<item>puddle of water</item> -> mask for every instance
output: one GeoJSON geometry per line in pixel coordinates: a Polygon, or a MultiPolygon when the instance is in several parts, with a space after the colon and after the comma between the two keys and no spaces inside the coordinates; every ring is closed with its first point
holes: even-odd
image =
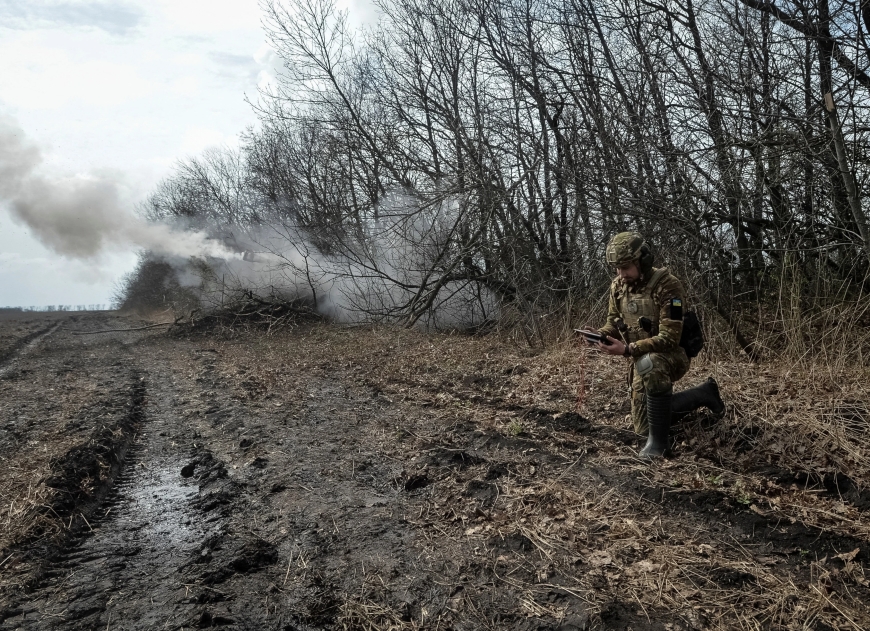
{"type": "Polygon", "coordinates": [[[161,437],[158,426],[139,438],[128,454],[128,466],[106,503],[111,507],[92,524],[93,529],[77,548],[70,551],[62,579],[31,603],[40,614],[19,624],[21,629],[67,629],[72,621],[87,619],[90,628],[133,630],[184,626],[179,621],[190,615],[186,589],[179,572],[199,550],[207,526],[197,519],[190,500],[199,492],[197,482],[181,478],[179,461],[183,458],[178,447],[161,437]]]}
{"type": "Polygon", "coordinates": [[[190,518],[189,502],[197,493],[197,487],[192,484],[185,484],[180,476],[178,465],[158,461],[153,463],[153,469],[139,470],[129,483],[128,500],[121,509],[125,518],[134,524],[141,524],[140,535],[150,540],[149,543],[156,548],[173,549],[177,550],[193,543],[201,538],[202,532],[190,518]]]}
{"type": "MultiPolygon", "coordinates": [[[[172,453],[149,457],[148,446],[160,448],[166,445],[154,444],[154,436],[150,439],[142,436],[139,446],[143,450],[131,460],[138,460],[146,466],[132,464],[114,490],[118,497],[106,518],[83,544],[84,549],[93,551],[96,555],[110,557],[117,552],[133,546],[143,549],[144,561],[156,570],[164,571],[175,570],[179,558],[191,553],[203,536],[203,527],[194,517],[189,501],[199,492],[196,483],[187,481],[181,477],[178,462],[179,455],[172,453]]],[[[147,584],[140,586],[147,591],[147,584]]]]}

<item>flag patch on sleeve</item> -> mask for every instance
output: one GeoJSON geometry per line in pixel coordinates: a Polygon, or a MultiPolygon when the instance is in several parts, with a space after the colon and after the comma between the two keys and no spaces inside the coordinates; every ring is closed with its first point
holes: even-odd
{"type": "Polygon", "coordinates": [[[683,312],[682,299],[674,297],[670,302],[670,319],[675,320],[682,320],[683,316],[683,312]]]}

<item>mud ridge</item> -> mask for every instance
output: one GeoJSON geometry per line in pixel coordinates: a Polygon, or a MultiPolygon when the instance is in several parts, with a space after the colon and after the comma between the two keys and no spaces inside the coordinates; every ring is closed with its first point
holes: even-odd
{"type": "MultiPolygon", "coordinates": [[[[55,492],[52,501],[39,509],[55,523],[60,523],[59,532],[50,535],[44,530],[0,552],[4,558],[11,557],[37,563],[30,575],[23,582],[25,592],[32,592],[47,578],[55,562],[69,548],[92,531],[98,510],[109,498],[116,482],[124,468],[131,445],[144,419],[143,408],[146,395],[146,383],[139,373],[134,372],[131,377],[128,402],[124,413],[110,425],[101,425],[86,442],[74,446],[62,457],[51,463],[51,472],[45,484],[55,492]]],[[[12,607],[0,613],[0,622],[14,613],[12,607]]]]}

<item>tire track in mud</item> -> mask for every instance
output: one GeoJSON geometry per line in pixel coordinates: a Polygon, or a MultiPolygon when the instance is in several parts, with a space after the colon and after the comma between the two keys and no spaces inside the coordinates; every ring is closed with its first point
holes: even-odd
{"type": "MultiPolygon", "coordinates": [[[[127,452],[141,422],[141,407],[145,394],[145,387],[139,374],[133,370],[128,387],[119,397],[117,392],[111,393],[99,403],[97,407],[120,412],[109,423],[101,421],[97,429],[62,455],[51,461],[48,477],[43,482],[51,492],[49,502],[31,509],[43,515],[42,526],[29,532],[26,538],[4,549],[3,555],[11,565],[21,563],[25,569],[19,584],[27,593],[37,588],[51,575],[54,560],[68,548],[76,545],[89,530],[99,508],[111,493],[116,480],[123,470],[127,452]]],[[[23,612],[22,608],[13,603],[0,610],[0,622],[23,612]]]]}
{"type": "MultiPolygon", "coordinates": [[[[140,376],[130,416],[137,416],[139,432],[101,449],[109,449],[113,457],[113,472],[86,507],[74,502],[72,509],[80,516],[61,547],[45,553],[48,558],[30,595],[7,609],[1,628],[30,629],[138,629],[183,626],[190,614],[187,591],[179,572],[199,548],[207,529],[196,516],[190,502],[197,493],[197,484],[179,475],[190,448],[190,441],[174,413],[175,389],[169,372],[155,358],[138,358],[137,364],[147,363],[148,377],[140,376]]],[[[79,475],[72,465],[67,482],[74,482],[79,475]]],[[[74,454],[66,459],[73,465],[81,459],[74,454]]]]}
{"type": "Polygon", "coordinates": [[[196,380],[204,390],[191,422],[210,449],[200,447],[194,455],[201,493],[195,504],[210,519],[225,515],[229,524],[209,538],[199,557],[186,573],[197,602],[203,605],[195,619],[199,626],[237,625],[232,628],[271,629],[303,629],[327,627],[338,614],[342,578],[335,576],[335,546],[351,545],[337,534],[353,528],[366,532],[347,554],[359,554],[369,568],[372,541],[388,529],[386,523],[376,527],[352,523],[364,513],[380,521],[396,489],[387,481],[392,493],[374,481],[374,467],[367,468],[359,462],[367,454],[347,448],[346,471],[340,474],[332,469],[344,447],[346,434],[335,426],[345,427],[335,414],[335,405],[346,396],[346,389],[335,381],[306,380],[304,398],[293,412],[285,411],[284,404],[258,398],[240,400],[215,366],[219,361],[216,351],[201,349],[195,352],[196,380]],[[357,481],[351,480],[355,456],[357,481]]]}
{"type": "Polygon", "coordinates": [[[6,350],[0,353],[0,380],[14,367],[15,363],[19,358],[32,352],[42,341],[60,328],[63,322],[61,321],[42,328],[23,337],[6,350]]]}
{"type": "MultiPolygon", "coordinates": [[[[414,454],[394,453],[391,438],[403,416],[403,409],[386,407],[367,392],[349,385],[341,374],[301,374],[293,382],[290,398],[257,389],[255,380],[232,385],[225,380],[242,363],[236,349],[227,349],[227,356],[202,353],[193,361],[195,378],[206,390],[190,421],[211,449],[197,456],[197,472],[203,467],[200,506],[204,512],[227,515],[227,528],[208,544],[209,553],[187,574],[197,587],[191,591],[204,606],[197,620],[201,626],[233,625],[243,629],[288,629],[365,628],[364,611],[378,602],[380,624],[400,629],[442,608],[447,597],[444,582],[456,583],[461,557],[433,550],[429,532],[421,532],[408,518],[419,513],[420,505],[402,486],[403,470],[414,454]],[[252,396],[246,393],[245,383],[251,386],[252,396]]],[[[511,596],[504,596],[502,606],[507,607],[511,596]]]]}

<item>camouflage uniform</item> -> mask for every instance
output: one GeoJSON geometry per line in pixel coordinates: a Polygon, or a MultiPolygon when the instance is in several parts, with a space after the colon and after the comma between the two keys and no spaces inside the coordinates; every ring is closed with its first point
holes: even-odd
{"type": "Polygon", "coordinates": [[[685,307],[685,293],[681,282],[665,268],[657,269],[650,267],[639,280],[631,284],[618,277],[611,283],[607,322],[599,331],[613,338],[622,340],[627,344],[634,343],[631,353],[632,363],[628,378],[631,392],[631,415],[635,431],[639,434],[648,434],[648,423],[646,411],[645,394],[653,396],[668,395],[673,392],[673,384],[687,373],[691,362],[679,343],[683,325],[682,312],[685,307]],[[650,333],[644,330],[639,322],[643,316],[651,321],[650,333]],[[622,332],[617,325],[620,319],[624,324],[622,332]]]}
{"type": "MultiPolygon", "coordinates": [[[[684,325],[684,289],[680,281],[663,268],[653,269],[653,255],[642,236],[635,232],[622,232],[613,237],[606,247],[606,263],[617,268],[618,274],[611,285],[607,321],[600,332],[625,343],[624,354],[632,359],[629,381],[631,387],[632,419],[637,434],[648,434],[646,443],[637,455],[640,459],[650,461],[666,456],[669,450],[669,434],[671,425],[703,406],[720,419],[726,410],[716,382],[711,376],[702,384],[673,394],[673,383],[686,375],[691,361],[680,343],[684,325]]],[[[690,347],[699,350],[697,341],[702,341],[697,332],[689,331],[690,347]]],[[[608,349],[611,355],[620,352],[621,344],[608,349]]]]}

